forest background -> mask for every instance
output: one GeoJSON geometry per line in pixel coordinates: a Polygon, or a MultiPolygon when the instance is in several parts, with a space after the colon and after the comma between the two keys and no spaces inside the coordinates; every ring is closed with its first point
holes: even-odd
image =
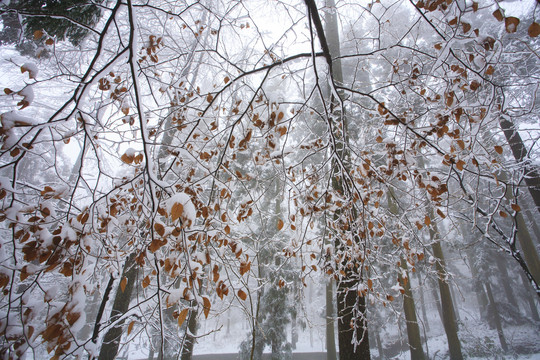
{"type": "Polygon", "coordinates": [[[244,359],[260,359],[265,351],[274,359],[290,359],[295,349],[324,350],[328,359],[363,359],[399,356],[413,359],[519,357],[539,353],[540,235],[539,104],[539,1],[311,1],[182,1],[1,0],[1,18],[0,193],[0,352],[3,358],[127,358],[190,359],[195,352],[214,352],[221,343],[244,359]]]}

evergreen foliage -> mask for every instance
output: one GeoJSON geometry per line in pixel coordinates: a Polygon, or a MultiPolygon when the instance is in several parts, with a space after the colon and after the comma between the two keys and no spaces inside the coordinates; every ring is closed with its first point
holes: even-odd
{"type": "Polygon", "coordinates": [[[0,44],[14,44],[21,53],[28,55],[33,54],[45,40],[49,37],[61,41],[67,40],[77,47],[90,31],[86,28],[95,25],[100,18],[101,12],[98,3],[87,0],[15,0],[6,5],[0,7],[1,18],[3,29],[0,35],[0,44]],[[44,32],[48,37],[42,37],[40,32],[44,32]]]}

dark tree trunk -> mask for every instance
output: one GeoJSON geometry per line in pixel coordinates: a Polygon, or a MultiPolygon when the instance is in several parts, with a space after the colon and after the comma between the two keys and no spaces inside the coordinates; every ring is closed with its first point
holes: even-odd
{"type": "Polygon", "coordinates": [[[337,358],[336,352],[335,333],[334,315],[333,296],[333,289],[332,282],[333,280],[329,279],[326,284],[326,340],[327,360],[336,360],[337,358]]]}
{"type": "Polygon", "coordinates": [[[358,296],[356,289],[357,281],[351,280],[352,274],[347,274],[346,278],[338,282],[337,296],[338,318],[338,333],[339,355],[339,360],[365,360],[370,359],[370,352],[366,312],[365,296],[358,296]]]}
{"type": "Polygon", "coordinates": [[[511,149],[517,163],[523,166],[524,174],[524,180],[536,206],[537,211],[540,212],[540,172],[534,165],[527,161],[527,156],[528,152],[521,138],[512,121],[501,116],[500,121],[500,125],[511,149]]]}
{"type": "Polygon", "coordinates": [[[528,280],[526,276],[523,272],[520,272],[526,295],[524,297],[528,304],[531,312],[531,317],[532,317],[534,321],[540,321],[540,317],[534,299],[535,295],[532,290],[530,286],[530,282],[528,280]]]}
{"type": "Polygon", "coordinates": [[[492,292],[490,284],[487,281],[485,284],[487,294],[489,299],[491,311],[493,316],[501,346],[504,352],[508,352],[508,347],[503,333],[501,321],[500,317],[492,292]]]}
{"type": "Polygon", "coordinates": [[[182,350],[181,356],[181,360],[191,360],[192,358],[196,332],[197,332],[197,311],[192,309],[189,314],[185,341],[182,350]]]}
{"type": "MultiPolygon", "coordinates": [[[[416,312],[414,300],[409,279],[404,279],[400,273],[399,279],[404,289],[403,300],[403,307],[405,315],[411,360],[424,360],[424,355],[416,312]]],[[[407,267],[406,260],[402,258],[401,261],[401,266],[407,274],[407,267]]]]}
{"type": "MultiPolygon", "coordinates": [[[[135,253],[131,253],[125,263],[121,280],[125,277],[127,281],[124,291],[121,290],[120,286],[118,287],[111,312],[111,315],[109,321],[111,323],[115,322],[123,316],[127,312],[131,298],[137,273],[137,267],[134,261],[135,257],[135,253]]],[[[99,355],[99,360],[114,360],[118,353],[119,346],[123,331],[122,327],[125,319],[122,319],[108,330],[104,337],[102,346],[99,355]]]]}
{"type": "Polygon", "coordinates": [[[435,241],[432,245],[433,253],[437,260],[435,264],[438,274],[438,281],[440,293],[442,313],[442,318],[445,331],[447,337],[450,355],[450,360],[462,360],[463,356],[461,350],[461,344],[458,335],[458,328],[454,308],[449,285],[446,278],[446,266],[441,245],[439,241],[435,241]]]}

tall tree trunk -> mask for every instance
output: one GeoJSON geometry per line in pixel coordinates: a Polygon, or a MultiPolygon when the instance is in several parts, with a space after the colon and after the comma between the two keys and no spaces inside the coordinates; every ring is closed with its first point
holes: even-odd
{"type": "MultiPolygon", "coordinates": [[[[413,295],[411,290],[410,281],[406,259],[402,256],[400,259],[400,266],[403,271],[399,271],[398,280],[403,289],[403,307],[405,315],[409,348],[412,360],[424,360],[424,354],[422,344],[413,295]]],[[[395,216],[399,216],[399,210],[398,201],[395,196],[393,189],[391,187],[387,194],[387,199],[389,211],[395,216]]]]}
{"type": "Polygon", "coordinates": [[[423,350],[419,327],[418,323],[413,295],[411,289],[406,260],[402,258],[401,261],[401,266],[407,275],[406,280],[400,273],[399,280],[404,290],[403,305],[405,315],[411,360],[421,360],[425,359],[423,350]]]}
{"type": "Polygon", "coordinates": [[[486,282],[485,285],[487,294],[489,299],[491,311],[493,316],[494,321],[497,331],[501,346],[504,352],[508,352],[508,347],[506,341],[503,331],[500,317],[499,312],[496,305],[489,282],[486,282]]]}
{"type": "Polygon", "coordinates": [[[333,279],[328,279],[325,292],[326,296],[326,342],[327,360],[337,360],[336,350],[335,335],[334,312],[333,298],[334,294],[333,289],[333,279]]]}
{"type": "MultiPolygon", "coordinates": [[[[438,232],[436,224],[433,222],[429,230],[432,243],[432,248],[433,254],[436,260],[435,264],[438,275],[438,281],[440,294],[442,318],[445,331],[447,337],[450,355],[450,360],[462,360],[463,358],[460,341],[458,335],[458,328],[452,299],[449,285],[447,281],[446,265],[441,244],[438,238],[438,232]]],[[[430,207],[430,218],[434,218],[433,210],[430,207]]]]}
{"type": "Polygon", "coordinates": [[[421,280],[421,277],[418,271],[414,273],[418,281],[419,285],[420,300],[420,304],[422,312],[422,315],[423,325],[425,329],[425,332],[429,332],[430,330],[425,301],[424,289],[424,285],[421,280]]]}
{"type": "Polygon", "coordinates": [[[513,280],[509,277],[506,260],[499,252],[496,252],[494,257],[500,277],[500,281],[502,284],[508,303],[519,312],[519,306],[517,302],[516,297],[512,290],[513,280]]]}
{"type": "MultiPolygon", "coordinates": [[[[337,285],[338,344],[340,360],[359,360],[370,359],[369,339],[366,315],[366,297],[358,295],[356,290],[358,283],[363,280],[357,270],[346,267],[344,273],[337,285]]],[[[328,66],[330,78],[330,87],[334,88],[336,84],[341,84],[343,80],[339,50],[340,44],[335,4],[333,0],[326,0],[326,7],[326,33],[323,27],[316,4],[314,0],[304,0],[307,7],[309,16],[315,28],[328,66]]],[[[331,90],[331,105],[332,119],[329,119],[329,129],[335,146],[332,150],[334,159],[332,165],[332,186],[335,191],[343,195],[352,196],[344,192],[344,174],[350,172],[347,168],[347,148],[348,144],[347,129],[347,119],[341,104],[341,100],[335,97],[343,95],[331,90]]],[[[349,233],[356,243],[362,242],[357,233],[349,233]]],[[[353,232],[356,227],[349,223],[346,231],[353,232]]],[[[342,246],[336,243],[336,252],[342,246]]],[[[358,218],[353,214],[352,219],[358,218]]]]}
{"type": "Polygon", "coordinates": [[[524,180],[536,206],[538,212],[540,212],[540,172],[537,167],[527,160],[528,151],[523,142],[513,122],[508,117],[500,116],[500,125],[502,129],[516,161],[519,164],[523,167],[524,173],[524,180]]]}
{"type": "Polygon", "coordinates": [[[135,258],[135,253],[131,253],[126,261],[123,270],[121,281],[125,277],[127,281],[123,292],[120,286],[118,287],[111,311],[109,322],[113,324],[105,334],[99,355],[99,360],[114,360],[117,355],[123,331],[122,327],[125,319],[119,319],[128,311],[131,298],[137,273],[137,267],[134,260],[135,258]]]}
{"type": "Polygon", "coordinates": [[[197,332],[197,311],[191,308],[188,319],[188,323],[185,340],[183,347],[182,346],[181,360],[191,360],[192,358],[193,351],[195,339],[195,336],[197,332]]]}
{"type": "Polygon", "coordinates": [[[530,284],[526,276],[523,272],[520,272],[522,281],[524,286],[524,289],[526,294],[525,299],[527,302],[529,306],[531,313],[531,317],[532,317],[534,321],[540,321],[540,318],[537,307],[535,303],[534,298],[535,297],[530,286],[530,284]]]}
{"type": "Polygon", "coordinates": [[[370,353],[366,313],[365,296],[358,296],[357,292],[355,289],[358,281],[354,279],[352,274],[346,272],[345,278],[338,282],[337,298],[338,308],[338,333],[339,355],[339,360],[359,360],[370,359],[370,353]],[[351,278],[355,280],[348,280],[351,278]]]}

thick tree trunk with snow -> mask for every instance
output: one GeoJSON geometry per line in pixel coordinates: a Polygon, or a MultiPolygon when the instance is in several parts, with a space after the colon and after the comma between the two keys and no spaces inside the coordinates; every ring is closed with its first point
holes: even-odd
{"type": "Polygon", "coordinates": [[[122,327],[124,323],[125,319],[118,320],[127,312],[133,291],[137,273],[137,267],[134,261],[135,257],[135,253],[132,253],[126,260],[123,271],[121,281],[125,277],[127,281],[122,292],[121,286],[118,287],[111,311],[109,322],[114,324],[106,333],[103,340],[103,344],[100,350],[99,356],[99,360],[114,360],[118,354],[119,346],[123,331],[122,327]]]}
{"type": "Polygon", "coordinates": [[[528,152],[520,135],[512,121],[504,117],[501,117],[499,122],[517,163],[523,166],[524,174],[524,180],[536,206],[538,212],[540,212],[540,170],[528,162],[527,159],[528,152]]]}
{"type": "MultiPolygon", "coordinates": [[[[458,335],[458,330],[450,288],[446,276],[446,266],[440,241],[436,240],[432,245],[433,256],[434,255],[436,259],[435,263],[438,275],[438,280],[442,311],[442,320],[447,338],[450,355],[450,360],[462,360],[463,358],[460,341],[458,335]]],[[[436,236],[434,230],[430,229],[430,235],[432,232],[432,239],[436,236]]]]}
{"type": "Polygon", "coordinates": [[[190,310],[188,321],[187,332],[183,348],[182,346],[181,360],[191,360],[192,358],[193,351],[195,339],[195,336],[197,332],[197,310],[190,310]]]}
{"type": "Polygon", "coordinates": [[[352,277],[352,274],[346,274],[350,276],[338,282],[337,296],[338,310],[338,332],[339,354],[340,360],[363,360],[370,359],[370,351],[368,333],[367,320],[365,316],[366,312],[365,296],[358,296],[356,289],[357,280],[347,280],[352,277]]]}
{"type": "Polygon", "coordinates": [[[407,275],[406,280],[400,273],[399,278],[400,282],[404,290],[403,299],[403,307],[406,321],[408,338],[411,360],[422,360],[425,358],[423,350],[419,327],[416,313],[415,304],[409,280],[406,260],[402,258],[401,261],[401,266],[407,275]]]}
{"type": "Polygon", "coordinates": [[[490,284],[487,281],[485,284],[486,290],[489,300],[492,314],[497,331],[502,350],[505,352],[509,351],[508,350],[508,346],[503,332],[501,320],[499,312],[493,296],[490,284]]]}
{"type": "Polygon", "coordinates": [[[334,294],[333,287],[333,280],[329,279],[326,284],[326,288],[325,292],[326,298],[326,342],[327,360],[337,360],[336,351],[335,334],[334,313],[334,309],[333,298],[334,294]]]}

